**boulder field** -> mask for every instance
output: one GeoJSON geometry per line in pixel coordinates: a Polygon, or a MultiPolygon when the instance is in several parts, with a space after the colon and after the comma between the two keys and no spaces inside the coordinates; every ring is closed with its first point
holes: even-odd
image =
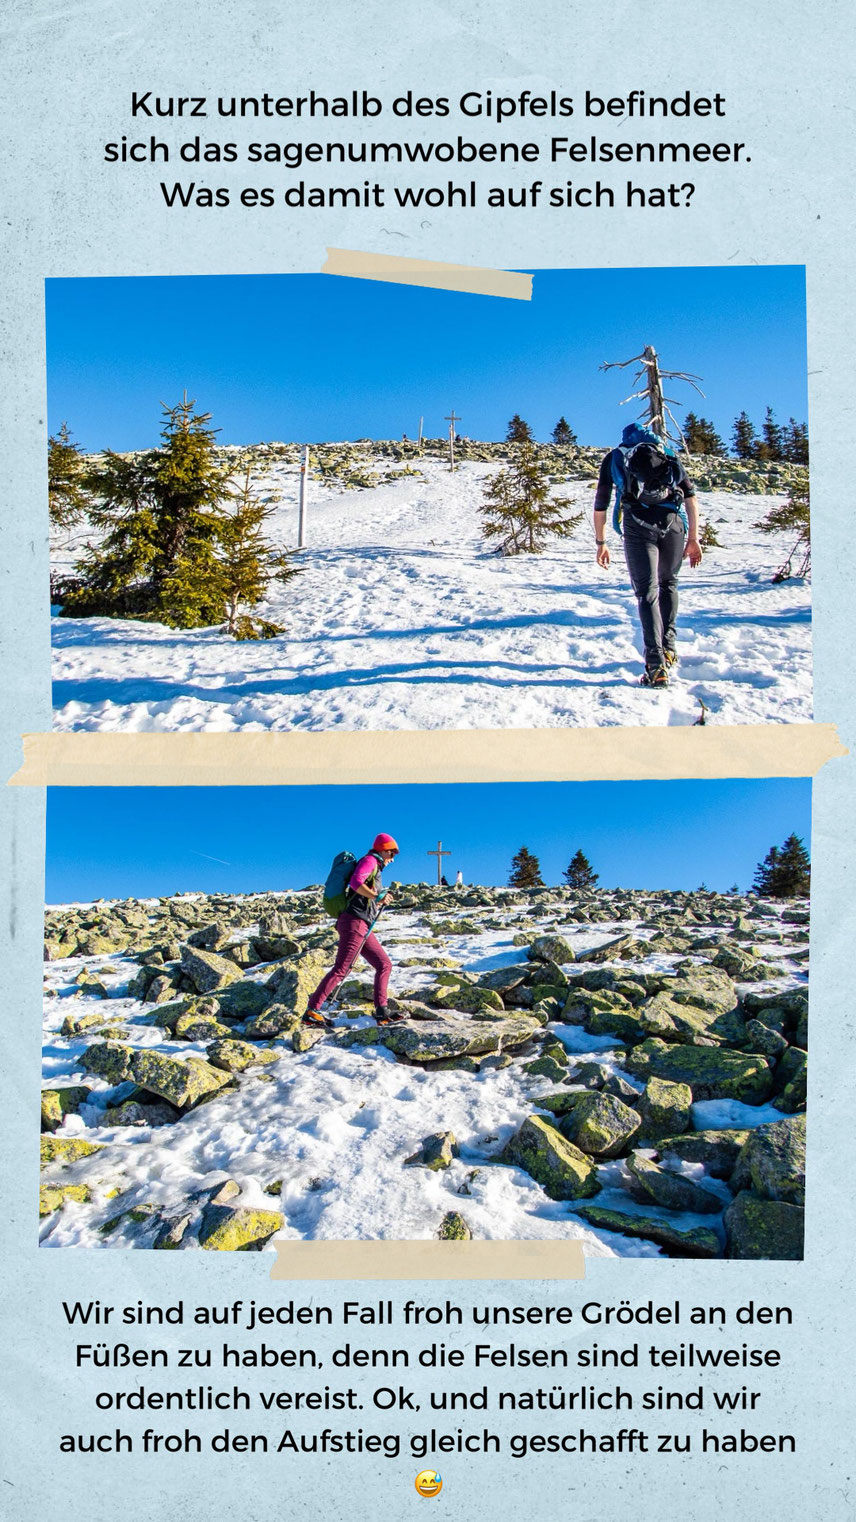
{"type": "Polygon", "coordinates": [[[41,1105],[43,1183],[39,1194],[44,1244],[259,1251],[278,1235],[395,1235],[455,1237],[520,1234],[538,1236],[538,1196],[554,1231],[582,1237],[598,1251],[700,1257],[792,1259],[803,1255],[808,1020],[808,906],[734,894],[551,889],[439,888],[399,884],[381,930],[395,965],[389,1004],[401,1021],[378,1028],[360,965],[339,992],[333,1031],[323,1036],[300,1025],[307,998],[331,960],[336,934],[321,912],[318,888],[251,895],[184,895],[50,909],[45,921],[46,1053],[41,1105]],[[368,1204],[345,1232],[322,1214],[336,1183],[302,1176],[299,1165],[307,1129],[353,1168],[353,1135],[330,1116],[330,1073],[340,1109],[360,1087],[352,1125],[389,1138],[378,1183],[390,1215],[375,1210],[369,1178],[360,1180],[368,1204]],[[419,1071],[403,1130],[380,1083],[391,1067],[419,1071]],[[298,1072],[304,1094],[317,1095],[317,1118],[288,1108],[298,1072]]]}

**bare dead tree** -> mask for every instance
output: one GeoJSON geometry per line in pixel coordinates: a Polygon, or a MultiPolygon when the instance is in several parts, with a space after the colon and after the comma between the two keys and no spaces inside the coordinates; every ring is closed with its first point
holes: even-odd
{"type": "Polygon", "coordinates": [[[680,405],[677,399],[664,396],[663,380],[676,380],[689,384],[704,398],[705,394],[697,383],[701,378],[688,372],[669,370],[661,368],[656,350],[650,345],[646,345],[642,353],[625,361],[604,363],[599,367],[605,371],[614,368],[626,368],[634,364],[640,366],[633,378],[633,384],[644,383],[621,402],[622,406],[636,399],[644,399],[645,404],[638,419],[665,440],[678,444],[689,453],[683,432],[669,405],[680,405]],[[670,422],[676,432],[670,431],[670,422]]]}

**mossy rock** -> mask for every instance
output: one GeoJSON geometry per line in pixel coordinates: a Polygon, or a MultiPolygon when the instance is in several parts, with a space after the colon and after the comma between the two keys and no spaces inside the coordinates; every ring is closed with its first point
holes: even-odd
{"type": "Polygon", "coordinates": [[[748,1189],[763,1199],[784,1201],[803,1207],[805,1203],[806,1130],[805,1115],[795,1115],[767,1125],[761,1126],[751,1132],[740,1153],[731,1182],[736,1191],[748,1189]]]}
{"type": "Polygon", "coordinates": [[[178,1017],[174,1026],[175,1038],[192,1042],[211,1041],[219,1037],[228,1037],[232,1027],[210,1015],[201,1015],[192,1010],[178,1017]]]}
{"type": "Polygon", "coordinates": [[[424,1138],[417,1152],[405,1159],[405,1166],[423,1166],[432,1171],[442,1171],[450,1166],[454,1158],[459,1155],[459,1148],[453,1132],[436,1132],[424,1138]]]}
{"type": "Polygon", "coordinates": [[[472,1239],[472,1233],[468,1225],[460,1213],[455,1211],[450,1211],[444,1216],[437,1233],[438,1240],[447,1241],[468,1241],[472,1239]]]}
{"type": "Polygon", "coordinates": [[[91,1199],[91,1192],[88,1186],[81,1184],[53,1185],[40,1185],[39,1194],[39,1216],[42,1218],[61,1208],[67,1200],[82,1203],[89,1203],[91,1199]]]}
{"type": "Polygon", "coordinates": [[[215,1093],[230,1081],[229,1076],[200,1057],[193,1055],[179,1059],[146,1049],[135,1051],[131,1065],[133,1079],[142,1088],[157,1095],[180,1110],[188,1110],[215,1093]]]}
{"type": "Polygon", "coordinates": [[[215,953],[185,945],[181,949],[181,970],[189,979],[198,993],[205,994],[223,989],[228,985],[241,979],[241,970],[234,962],[215,953]]]}
{"type": "Polygon", "coordinates": [[[105,1041],[89,1045],[78,1060],[78,1065],[86,1071],[102,1077],[115,1086],[132,1078],[132,1070],[131,1066],[135,1051],[131,1045],[113,1041],[105,1041]]]}
{"type": "Polygon", "coordinates": [[[273,1002],[273,996],[270,990],[258,983],[247,980],[242,980],[232,984],[217,995],[217,1004],[221,1018],[237,1021],[243,1021],[261,1015],[273,1002]]]}
{"type": "Polygon", "coordinates": [[[694,1100],[731,1098],[757,1105],[767,1098],[772,1087],[773,1077],[766,1059],[759,1055],[740,1052],[719,1046],[712,1047],[668,1044],[655,1038],[650,1038],[633,1050],[627,1059],[626,1068],[635,1076],[646,1078],[653,1076],[688,1085],[692,1091],[694,1100]]]}
{"type": "Polygon", "coordinates": [[[804,1210],[797,1205],[781,1201],[761,1199],[746,1190],[737,1195],[725,1212],[724,1221],[728,1236],[727,1257],[741,1259],[801,1261],[804,1255],[804,1210]]]}
{"type": "Polygon", "coordinates": [[[502,1154],[502,1161],[519,1167],[543,1187],[549,1197],[556,1200],[574,1199],[596,1193],[599,1189],[595,1165],[581,1150],[567,1140],[552,1126],[540,1116],[532,1115],[526,1119],[520,1129],[508,1142],[502,1154]]]}
{"type": "Polygon", "coordinates": [[[745,1129],[710,1129],[698,1131],[689,1131],[684,1134],[663,1136],[656,1141],[658,1156],[674,1156],[686,1162],[701,1164],[712,1177],[729,1180],[736,1165],[740,1150],[751,1132],[745,1129]]]}
{"type": "Polygon", "coordinates": [[[714,1258],[722,1257],[722,1248],[719,1238],[714,1231],[705,1228],[681,1229],[656,1216],[627,1213],[594,1205],[583,1204],[577,1208],[577,1214],[593,1227],[651,1241],[663,1247],[671,1256],[714,1258]]]}
{"type": "Polygon", "coordinates": [[[300,1013],[279,1002],[267,1005],[263,1012],[247,1020],[243,1028],[245,1037],[251,1039],[269,1039],[293,1030],[300,1022],[300,1013]]]}
{"type": "Polygon", "coordinates": [[[642,1123],[642,1135],[646,1141],[657,1141],[660,1137],[679,1134],[689,1129],[691,1118],[692,1090],[688,1085],[669,1081],[652,1075],[647,1082],[645,1090],[638,1102],[638,1108],[642,1123]]]}
{"type": "Polygon", "coordinates": [[[50,1135],[42,1135],[40,1139],[40,1159],[42,1168],[54,1163],[71,1163],[94,1154],[103,1149],[103,1144],[95,1144],[78,1137],[66,1138],[50,1135]]]}
{"type": "Polygon", "coordinates": [[[630,1193],[633,1198],[644,1205],[652,1204],[664,1209],[706,1214],[719,1214],[723,1208],[723,1202],[718,1196],[682,1175],[660,1167],[637,1151],[633,1151],[625,1162],[631,1177],[630,1193]]]}
{"type": "Polygon", "coordinates": [[[80,1106],[88,1101],[91,1092],[90,1088],[83,1086],[72,1086],[61,1088],[50,1088],[41,1090],[41,1129],[45,1132],[53,1132],[61,1127],[65,1115],[78,1113],[80,1106]]]}
{"type": "Polygon", "coordinates": [[[204,1211],[199,1234],[199,1244],[203,1249],[211,1251],[234,1251],[247,1250],[264,1244],[285,1224],[285,1217],[281,1212],[260,1210],[243,1207],[209,1205],[204,1211]]]}
{"type": "Polygon", "coordinates": [[[561,1133],[583,1152],[599,1158],[619,1157],[640,1129],[640,1118],[636,1111],[611,1095],[595,1092],[585,1093],[560,1122],[561,1133]]]}
{"type": "Polygon", "coordinates": [[[70,1038],[104,1025],[104,1012],[100,1011],[82,1015],[69,1015],[64,1018],[60,1031],[61,1037],[70,1038]]]}
{"type": "Polygon", "coordinates": [[[246,1041],[231,1038],[215,1041],[206,1048],[207,1059],[215,1066],[229,1072],[243,1072],[250,1067],[270,1065],[280,1060],[283,1054],[281,1050],[277,1051],[267,1048],[259,1048],[246,1041]]]}

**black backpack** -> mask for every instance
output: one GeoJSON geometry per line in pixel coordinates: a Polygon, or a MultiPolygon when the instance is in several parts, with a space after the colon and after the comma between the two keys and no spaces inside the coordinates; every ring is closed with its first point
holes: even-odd
{"type": "Polygon", "coordinates": [[[683,497],[678,487],[681,477],[681,466],[676,458],[647,442],[642,442],[629,446],[619,446],[617,452],[621,458],[623,479],[622,494],[627,500],[643,506],[660,507],[675,503],[683,497]]]}

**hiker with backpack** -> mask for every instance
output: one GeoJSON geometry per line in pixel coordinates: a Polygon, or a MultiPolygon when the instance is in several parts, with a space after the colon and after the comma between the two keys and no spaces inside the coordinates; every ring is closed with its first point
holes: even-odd
{"type": "Polygon", "coordinates": [[[302,1022],[311,1028],[329,1029],[333,1023],[322,1015],[321,1008],[350,972],[359,955],[374,969],[374,1001],[376,1018],[379,1024],[393,1023],[404,1017],[391,1015],[387,1003],[387,989],[392,963],[372,930],[390,893],[382,884],[382,870],[399,854],[399,846],[390,834],[378,833],[369,852],[358,861],[351,852],[342,852],[335,859],[325,884],[324,905],[326,912],[335,917],[339,943],[334,964],[310,997],[302,1022]]]}
{"type": "Polygon", "coordinates": [[[703,560],[698,537],[698,510],[695,489],[684,468],[663,439],[651,430],[632,423],[623,430],[621,445],[609,452],[602,461],[595,495],[593,517],[598,565],[605,570],[611,562],[605,536],[606,517],[611,495],[615,494],[613,527],[623,538],[625,557],[637,603],[643,633],[645,670],[640,683],[655,688],[668,686],[669,670],[677,663],[676,622],[678,607],[678,575],[683,558],[695,569],[703,560]]]}

